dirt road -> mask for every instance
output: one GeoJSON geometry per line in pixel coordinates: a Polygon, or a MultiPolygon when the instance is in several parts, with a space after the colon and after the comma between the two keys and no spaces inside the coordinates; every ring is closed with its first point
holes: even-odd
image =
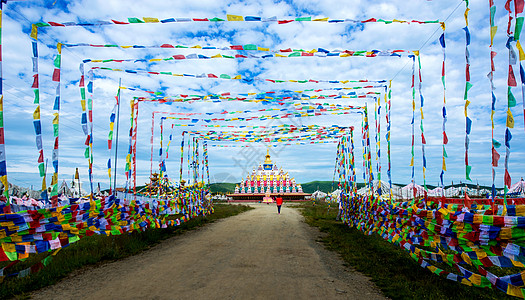
{"type": "Polygon", "coordinates": [[[309,227],[296,209],[284,206],[282,213],[278,216],[275,205],[256,204],[256,209],[222,220],[195,231],[167,240],[147,251],[132,257],[86,270],[63,280],[55,285],[32,294],[32,299],[236,299],[384,299],[379,290],[364,276],[343,266],[343,262],[333,253],[326,250],[316,240],[319,236],[317,229],[309,227]]]}

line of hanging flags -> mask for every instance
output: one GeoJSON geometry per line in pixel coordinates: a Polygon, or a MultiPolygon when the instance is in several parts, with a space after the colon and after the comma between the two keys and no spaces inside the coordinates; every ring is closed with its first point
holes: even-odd
{"type": "Polygon", "coordinates": [[[150,71],[138,69],[134,70],[128,69],[123,69],[103,67],[92,67],[93,70],[101,70],[118,72],[122,72],[134,74],[162,75],[171,76],[181,77],[196,78],[212,78],[216,79],[239,80],[245,83],[252,83],[255,81],[263,81],[273,83],[283,83],[287,82],[298,83],[305,83],[314,84],[318,83],[341,84],[353,83],[362,82],[370,82],[367,80],[332,80],[312,79],[296,80],[290,79],[286,80],[276,79],[267,79],[258,77],[248,78],[244,77],[241,75],[236,75],[220,74],[218,75],[211,73],[194,74],[178,73],[167,71],[150,71]]]}
{"type": "Polygon", "coordinates": [[[343,222],[368,234],[377,233],[384,239],[407,251],[421,266],[428,269],[435,274],[463,284],[485,288],[493,287],[513,296],[524,297],[525,285],[522,272],[512,273],[513,268],[524,268],[525,247],[520,246],[525,224],[525,208],[512,205],[508,206],[514,215],[518,214],[521,216],[499,216],[483,209],[466,212],[459,210],[453,210],[454,207],[448,204],[433,210],[423,208],[423,200],[414,200],[406,202],[370,202],[369,196],[350,197],[350,191],[343,191],[341,198],[343,222]],[[508,275],[500,276],[493,274],[489,268],[494,266],[504,268],[508,275]],[[446,271],[434,264],[443,263],[457,270],[457,274],[446,271]]]}
{"type": "Polygon", "coordinates": [[[472,168],[469,162],[469,150],[470,140],[469,136],[471,132],[472,125],[472,121],[468,115],[468,107],[471,102],[469,99],[468,93],[473,85],[470,81],[470,59],[469,50],[468,46],[470,45],[470,32],[468,26],[468,12],[470,11],[469,6],[469,2],[468,0],[464,2],[466,7],[464,15],[465,21],[465,26],[463,29],[465,32],[465,59],[466,63],[465,72],[465,85],[464,100],[465,102],[464,107],[465,121],[466,119],[465,136],[465,175],[466,180],[471,181],[470,174],[472,168]]]}
{"type": "MultiPolygon", "coordinates": [[[[369,56],[373,57],[378,56],[397,56],[413,54],[413,51],[404,49],[386,50],[379,50],[375,49],[371,50],[348,50],[336,49],[330,50],[322,48],[316,48],[308,50],[304,49],[297,49],[289,47],[282,49],[272,49],[258,46],[254,44],[236,45],[232,45],[219,47],[208,45],[195,45],[191,46],[183,45],[164,44],[160,45],[127,45],[105,44],[98,44],[78,43],[76,44],[64,43],[63,47],[73,48],[78,47],[105,48],[134,49],[196,49],[203,50],[240,51],[253,51],[266,52],[276,54],[285,53],[287,57],[292,53],[306,53],[302,56],[312,56],[323,55],[330,56],[340,56],[344,54],[347,56],[369,56]]],[[[92,62],[107,62],[106,60],[96,59],[84,59],[83,63],[92,62]]],[[[158,60],[153,60],[153,61],[149,60],[140,60],[144,62],[153,62],[158,60]]],[[[117,59],[115,60],[111,59],[108,61],[114,61],[121,62],[117,59]]],[[[234,58],[230,56],[225,56],[225,58],[234,58]]],[[[174,57],[171,59],[178,59],[180,58],[174,57]]],[[[271,56],[274,57],[282,57],[280,56],[271,56]]],[[[262,59],[266,57],[258,57],[262,59]]]]}
{"type": "MultiPolygon", "coordinates": [[[[233,142],[236,144],[222,144],[222,140],[220,144],[209,144],[210,147],[225,148],[229,148],[238,147],[242,148],[261,147],[273,147],[290,146],[301,145],[324,144],[332,144],[338,142],[338,139],[324,139],[322,140],[308,141],[288,143],[289,142],[265,142],[259,145],[252,145],[250,144],[246,145],[241,142],[233,142]]],[[[208,143],[212,143],[216,141],[208,141],[208,143]]]]}
{"type": "MultiPolygon", "coordinates": [[[[194,187],[184,189],[177,192],[169,199],[158,199],[142,198],[130,201],[115,199],[113,196],[83,203],[43,209],[24,211],[14,214],[0,214],[0,241],[2,245],[0,249],[0,261],[12,261],[23,260],[32,255],[49,252],[53,252],[76,242],[81,238],[97,234],[106,235],[119,235],[149,228],[165,228],[169,226],[177,226],[195,217],[210,214],[213,210],[209,202],[200,198],[208,191],[194,187]],[[183,216],[176,219],[170,220],[167,216],[180,214],[183,216]]],[[[7,275],[6,269],[0,269],[0,279],[7,275]]],[[[25,276],[28,271],[24,271],[21,277],[25,276]]]]}
{"type": "Polygon", "coordinates": [[[494,121],[496,101],[497,100],[494,91],[495,90],[494,79],[495,66],[494,59],[497,53],[493,49],[493,43],[495,35],[497,31],[497,27],[494,21],[496,11],[496,7],[492,1],[490,1],[490,7],[489,11],[490,17],[490,46],[489,44],[490,54],[491,68],[488,77],[490,82],[491,90],[491,140],[492,138],[491,146],[491,159],[492,181],[492,186],[491,197],[492,203],[494,203],[496,195],[495,179],[496,175],[496,167],[498,167],[498,163],[500,156],[496,149],[502,145],[494,138],[494,121]]]}
{"type": "Polygon", "coordinates": [[[448,137],[446,133],[447,114],[446,103],[446,74],[445,70],[446,62],[446,49],[445,32],[443,32],[439,39],[443,54],[442,70],[441,74],[441,78],[443,89],[443,94],[442,117],[442,169],[440,175],[440,180],[441,186],[444,190],[444,175],[447,170],[446,159],[448,156],[446,150],[446,146],[448,143],[448,137]]]}
{"type": "Polygon", "coordinates": [[[310,57],[354,57],[358,56],[367,57],[375,57],[394,56],[401,57],[401,54],[411,55],[414,51],[404,50],[349,50],[339,51],[335,50],[332,52],[319,48],[308,51],[282,51],[279,53],[271,53],[262,55],[252,54],[241,54],[229,55],[218,53],[211,55],[206,55],[195,53],[185,55],[183,54],[178,54],[167,57],[160,58],[142,59],[84,59],[82,63],[123,63],[127,62],[140,63],[148,63],[187,60],[204,60],[221,58],[230,59],[248,59],[253,58],[257,59],[276,58],[310,57]],[[289,54],[279,54],[282,53],[286,53],[289,52],[289,54]],[[325,51],[319,51],[319,49],[323,50],[325,51]]]}
{"type": "Polygon", "coordinates": [[[125,21],[112,19],[109,21],[99,20],[93,21],[71,22],[38,22],[32,24],[31,37],[37,40],[38,34],[38,29],[45,27],[65,27],[78,26],[85,27],[107,25],[121,25],[140,24],[163,23],[161,24],[172,23],[201,22],[258,22],[269,23],[286,24],[296,22],[319,22],[332,24],[343,23],[355,24],[376,23],[391,24],[395,23],[406,24],[445,24],[437,20],[400,20],[398,19],[386,20],[379,18],[371,18],[364,20],[358,20],[346,18],[337,19],[329,18],[312,18],[311,16],[303,17],[290,17],[282,19],[275,17],[243,16],[227,14],[226,18],[193,18],[185,17],[160,19],[152,17],[142,17],[144,18],[130,17],[125,21]]]}
{"type": "Polygon", "coordinates": [[[54,60],[54,70],[52,78],[52,82],[56,82],[56,90],[54,103],[53,108],[54,112],[53,115],[54,117],[52,122],[53,126],[53,132],[54,140],[52,154],[52,164],[54,173],[53,174],[51,182],[51,189],[50,198],[53,205],[56,206],[58,205],[58,189],[59,155],[59,127],[60,105],[60,81],[61,59],[61,45],[59,42],[57,45],[57,54],[54,60]]]}
{"type": "MultiPolygon", "coordinates": [[[[169,95],[161,91],[153,91],[146,89],[134,87],[127,87],[121,86],[120,89],[132,91],[138,91],[146,93],[156,98],[162,98],[166,97],[177,98],[187,98],[196,100],[201,99],[229,99],[235,96],[238,98],[244,97],[245,98],[251,96],[257,99],[285,99],[290,98],[295,99],[295,97],[300,96],[305,93],[318,93],[328,91],[343,91],[364,89],[385,88],[387,84],[375,84],[371,85],[358,86],[346,87],[329,88],[315,89],[293,90],[270,91],[245,93],[223,92],[204,95],[188,94],[173,94],[169,95]]],[[[334,97],[338,95],[330,94],[328,95],[320,95],[317,97],[334,97]]],[[[307,96],[311,98],[311,95],[307,96]]]]}
{"type": "Polygon", "coordinates": [[[34,103],[36,107],[33,113],[33,122],[36,139],[35,140],[38,153],[38,159],[37,159],[39,174],[42,180],[42,188],[41,186],[42,195],[41,195],[43,199],[47,200],[46,167],[44,163],[44,156],[42,136],[41,110],[40,101],[39,79],[38,68],[38,52],[37,41],[34,39],[32,39],[32,62],[33,80],[31,88],[32,88],[34,95],[34,103]]]}

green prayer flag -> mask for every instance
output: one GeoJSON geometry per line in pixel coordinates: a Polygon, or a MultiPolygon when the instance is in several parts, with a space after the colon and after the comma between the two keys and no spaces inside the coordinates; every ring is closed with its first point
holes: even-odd
{"type": "Polygon", "coordinates": [[[128,18],[128,22],[131,23],[144,23],[144,21],[138,18],[134,18],[134,17],[132,18],[128,18]]]}
{"type": "Polygon", "coordinates": [[[290,57],[300,57],[301,55],[301,53],[299,52],[292,52],[292,53],[287,56],[290,57]]]}
{"type": "Polygon", "coordinates": [[[34,24],[36,27],[46,27],[51,26],[50,24],[42,22],[39,22],[34,24]]]}
{"type": "Polygon", "coordinates": [[[311,17],[299,17],[294,20],[296,21],[311,21],[311,17]]]}
{"type": "Polygon", "coordinates": [[[39,104],[39,89],[35,89],[33,90],[34,92],[34,96],[35,94],[34,100],[34,104],[39,104]]]}
{"type": "Polygon", "coordinates": [[[496,11],[496,7],[495,5],[491,7],[490,8],[490,26],[493,27],[494,25],[494,18],[496,11]]]}
{"type": "Polygon", "coordinates": [[[215,17],[211,19],[208,20],[213,22],[226,21],[223,19],[221,19],[217,17],[215,17]]]}
{"type": "Polygon", "coordinates": [[[510,87],[508,87],[508,105],[509,109],[511,107],[515,107],[516,105],[516,100],[512,92],[510,87]]]}
{"type": "Polygon", "coordinates": [[[523,17],[519,17],[517,18],[516,19],[516,23],[515,27],[514,40],[518,41],[520,39],[520,35],[522,30],[524,19],[523,17]]]}
{"type": "Polygon", "coordinates": [[[472,167],[468,165],[464,166],[466,167],[466,180],[472,181],[471,180],[470,175],[471,169],[472,167]]]}
{"type": "Polygon", "coordinates": [[[219,77],[223,79],[231,79],[231,77],[229,75],[225,74],[221,74],[219,77]]]}
{"type": "Polygon", "coordinates": [[[59,54],[55,57],[54,62],[55,69],[56,68],[60,68],[61,60],[61,55],[59,54]]]}
{"type": "Polygon", "coordinates": [[[84,153],[84,157],[86,158],[89,158],[89,149],[87,146],[84,153]]]}
{"type": "Polygon", "coordinates": [[[44,163],[40,163],[38,167],[39,168],[39,172],[40,176],[41,177],[45,176],[45,168],[44,163]]]}
{"type": "Polygon", "coordinates": [[[243,49],[246,50],[256,50],[259,48],[256,45],[252,44],[247,44],[243,46],[243,49]]]}
{"type": "Polygon", "coordinates": [[[501,145],[501,143],[494,139],[492,141],[495,148],[499,148],[501,145]]]}
{"type": "Polygon", "coordinates": [[[464,100],[467,100],[468,98],[468,92],[473,85],[469,82],[466,82],[465,89],[464,100]]]}

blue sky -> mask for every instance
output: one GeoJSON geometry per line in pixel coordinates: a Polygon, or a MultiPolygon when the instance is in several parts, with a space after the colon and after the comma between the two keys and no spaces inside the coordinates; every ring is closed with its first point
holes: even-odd
{"type": "MultiPolygon", "coordinates": [[[[365,20],[371,18],[413,20],[447,20],[446,78],[448,154],[445,183],[464,181],[464,132],[463,99],[465,79],[464,1],[402,1],[186,1],[141,1],[136,3],[120,0],[58,1],[15,1],[4,5],[2,36],[4,91],[4,111],[9,181],[22,186],[40,185],[37,169],[37,153],[32,123],[33,109],[30,24],[41,21],[72,22],[150,17],[226,18],[226,14],[285,18],[307,16],[365,20]]],[[[441,170],[441,107],[443,91],[440,79],[443,54],[437,39],[441,33],[439,25],[395,24],[325,24],[314,22],[281,24],[254,22],[192,23],[185,23],[94,26],[94,27],[41,28],[39,37],[40,71],[44,153],[50,159],[52,144],[51,116],[55,85],[51,82],[52,62],[57,43],[108,43],[126,45],[154,45],[169,44],[223,46],[241,44],[255,44],[273,49],[300,48],[309,50],[316,48],[350,50],[420,50],[422,66],[427,166],[427,184],[437,184],[441,170]]],[[[175,62],[103,64],[112,68],[153,70],[192,74],[211,73],[241,74],[246,76],[277,79],[368,80],[392,80],[392,174],[394,182],[408,182],[410,178],[411,59],[404,57],[297,58],[188,60],[175,62]]],[[[125,86],[164,91],[169,94],[236,92],[241,93],[289,89],[328,88],[334,85],[265,84],[258,82],[247,84],[231,80],[210,80],[139,75],[95,70],[94,117],[94,170],[95,182],[107,187],[107,139],[109,113],[113,106],[119,78],[125,86]]],[[[117,49],[76,47],[63,49],[62,66],[62,98],[60,134],[60,180],[70,181],[77,166],[83,181],[87,181],[87,161],[83,158],[84,138],[80,124],[79,64],[85,59],[121,59],[162,58],[177,54],[201,53],[212,56],[220,51],[189,49],[117,49]]],[[[491,184],[490,125],[490,86],[486,74],[490,71],[488,1],[470,1],[470,41],[471,81],[469,115],[473,121],[470,148],[471,177],[474,183],[491,184]]],[[[273,159],[300,182],[332,179],[336,144],[283,147],[274,152],[273,159]]],[[[245,103],[163,105],[144,102],[139,113],[138,182],[143,183],[149,175],[151,115],[152,111],[213,111],[255,109],[261,106],[245,103]]],[[[249,156],[244,148],[209,148],[211,178],[216,181],[236,181],[261,160],[266,152],[264,147],[250,147],[249,156]]],[[[495,138],[502,143],[505,129],[507,58],[505,29],[507,20],[503,5],[498,3],[496,21],[499,28],[495,41],[496,61],[495,79],[497,102],[495,138]]],[[[521,90],[513,88],[518,104],[513,110],[516,126],[512,131],[510,173],[515,183],[523,174],[525,137],[521,90]]],[[[360,131],[360,115],[300,119],[301,124],[354,126],[360,131]]],[[[123,104],[121,115],[118,177],[122,183],[130,108],[123,104]]],[[[180,130],[175,130],[167,164],[168,174],[178,177],[180,130]]],[[[422,183],[420,139],[416,125],[416,182],[422,183]]],[[[498,148],[502,157],[497,172],[496,186],[503,186],[504,148],[498,148]]],[[[383,131],[382,144],[382,167],[386,177],[386,145],[383,131]]],[[[122,91],[123,103],[143,93],[122,91]]],[[[158,124],[155,128],[155,153],[158,153],[158,124]]],[[[361,159],[355,162],[361,172],[361,159]]],[[[383,118],[382,129],[387,128],[383,118]]]]}

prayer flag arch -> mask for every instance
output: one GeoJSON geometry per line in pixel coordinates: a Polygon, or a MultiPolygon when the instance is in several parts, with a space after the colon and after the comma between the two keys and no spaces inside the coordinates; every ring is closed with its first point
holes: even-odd
{"type": "MultiPolygon", "coordinates": [[[[369,18],[363,20],[303,17],[277,18],[231,15],[209,18],[158,18],[152,17],[102,20],[83,22],[40,22],[32,25],[31,46],[33,69],[32,91],[35,107],[32,115],[38,154],[37,164],[42,183],[42,198],[50,204],[41,209],[22,210],[9,200],[8,189],[4,189],[7,203],[0,217],[0,261],[19,261],[38,253],[50,253],[38,265],[17,273],[17,277],[26,276],[48,264],[60,249],[85,237],[96,234],[117,235],[153,227],[176,226],[196,216],[213,213],[208,187],[210,182],[209,151],[232,147],[248,147],[252,144],[261,144],[272,149],[279,145],[297,145],[336,144],[335,173],[342,191],[339,196],[343,221],[367,234],[376,234],[406,250],[420,265],[437,275],[468,285],[497,288],[510,295],[524,297],[525,244],[520,239],[525,229],[525,206],[509,204],[506,190],[512,185],[509,170],[511,139],[514,125],[513,109],[516,105],[515,93],[518,58],[524,99],[525,74],[521,63],[525,56],[519,40],[523,22],[523,0],[507,1],[504,7],[508,12],[508,39],[509,63],[507,77],[507,112],[504,144],[506,149],[503,199],[498,198],[495,189],[495,171],[500,155],[495,149],[502,145],[494,136],[495,93],[494,76],[495,69],[493,43],[498,28],[493,24],[497,4],[489,0],[490,9],[491,89],[492,152],[492,190],[490,199],[478,202],[475,208],[468,201],[459,206],[442,197],[427,197],[427,140],[424,127],[423,70],[420,50],[342,50],[317,47],[307,50],[288,47],[273,49],[254,44],[219,46],[182,45],[171,42],[148,45],[97,44],[57,42],[52,79],[55,89],[52,124],[53,140],[51,158],[52,175],[48,194],[41,116],[38,39],[39,30],[46,28],[88,28],[98,26],[138,26],[187,23],[241,24],[247,22],[283,25],[299,22],[334,24],[382,25],[403,24],[408,26],[433,25],[443,32],[436,41],[443,51],[441,74],[443,92],[442,111],[440,187],[444,188],[448,138],[446,130],[447,116],[445,74],[445,22],[437,20],[430,21],[369,18]],[[353,59],[357,57],[373,60],[380,57],[407,58],[412,65],[410,90],[412,106],[410,120],[410,163],[412,183],[423,182],[424,196],[413,193],[410,201],[397,201],[393,191],[391,161],[392,79],[370,81],[365,78],[337,79],[302,78],[296,79],[271,78],[214,72],[196,74],[136,67],[108,67],[104,65],[179,63],[183,61],[206,61],[273,60],[322,58],[353,59]],[[88,161],[89,197],[65,203],[59,199],[59,163],[62,63],[64,49],[73,50],[82,47],[93,49],[118,49],[124,51],[142,49],[167,50],[173,55],[135,59],[123,58],[81,59],[79,87],[81,111],[80,124],[85,140],[84,156],[88,161]],[[94,89],[96,74],[109,72],[132,76],[144,75],[157,81],[161,77],[179,80],[189,78],[233,82],[256,88],[258,92],[225,90],[219,93],[203,87],[192,95],[179,90],[174,94],[123,82],[117,84],[114,109],[105,113],[109,119],[109,131],[107,141],[110,196],[96,197],[93,190],[94,152],[94,108],[98,100],[94,89]],[[137,188],[137,152],[146,152],[137,141],[146,137],[139,134],[140,119],[151,104],[155,106],[151,114],[150,159],[151,184],[141,192],[137,188]],[[129,126],[120,125],[128,135],[125,166],[125,189],[119,189],[116,178],[119,138],[120,109],[129,103],[129,126]],[[173,133],[180,133],[180,163],[178,174],[168,167],[170,145],[178,137],[173,133]],[[386,141],[388,193],[382,189],[381,137],[386,141]],[[202,103],[227,105],[233,103],[260,107],[216,110],[198,107],[202,103]],[[499,277],[489,271],[492,266],[507,268],[516,267],[523,271],[499,277]],[[416,177],[416,134],[421,140],[421,178],[416,177]],[[328,116],[332,124],[300,125],[292,121],[307,119],[319,120],[328,116]],[[365,193],[360,193],[357,188],[358,168],[366,185],[365,193]],[[154,154],[155,131],[160,133],[158,157],[154,154]],[[286,90],[280,86],[304,84],[300,90],[286,90]],[[451,272],[438,268],[438,263],[445,263],[456,271],[451,272]],[[180,49],[198,49],[198,53],[182,54],[180,49]],[[279,86],[273,90],[256,85],[261,83],[279,86]],[[164,134],[166,128],[171,130],[166,144],[164,134]],[[279,124],[260,124],[277,119],[279,124]],[[387,133],[381,132],[383,119],[387,133]],[[158,174],[153,163],[158,158],[158,174]],[[419,118],[419,134],[415,130],[419,118]],[[362,154],[356,155],[360,146],[362,154]]],[[[469,47],[471,38],[468,24],[469,2],[465,0],[465,86],[463,95],[465,123],[465,179],[470,180],[472,168],[469,156],[472,121],[469,111],[471,89],[469,47]]],[[[3,95],[0,95],[0,181],[7,187],[7,174],[3,120],[3,95]]],[[[276,176],[255,172],[242,181],[239,193],[255,193],[253,176],[276,176]]],[[[275,169],[268,152],[262,171],[275,169]]],[[[0,273],[5,276],[11,272],[7,266],[0,273]]],[[[298,189],[298,185],[278,184],[282,186],[298,189]]],[[[289,178],[278,172],[277,180],[289,178]]],[[[523,198],[514,203],[524,204],[523,198]]]]}

